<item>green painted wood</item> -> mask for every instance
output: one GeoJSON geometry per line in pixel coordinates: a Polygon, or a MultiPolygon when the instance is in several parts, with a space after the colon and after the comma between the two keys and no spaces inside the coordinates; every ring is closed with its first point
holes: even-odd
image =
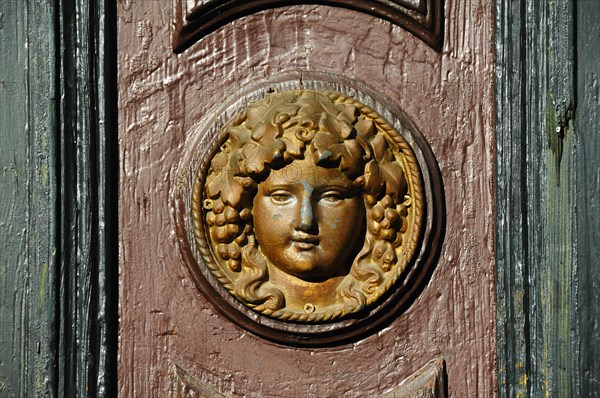
{"type": "Polygon", "coordinates": [[[576,376],[582,397],[600,397],[600,202],[600,32],[600,2],[595,0],[582,0],[577,3],[577,54],[577,78],[576,82],[577,104],[572,140],[577,160],[577,167],[573,176],[577,182],[574,201],[576,207],[571,211],[576,214],[577,250],[574,255],[579,269],[575,287],[578,329],[580,334],[577,348],[579,356],[575,365],[578,372],[576,376]]]}
{"type": "Polygon", "coordinates": [[[28,200],[28,166],[27,141],[23,139],[26,127],[26,105],[23,97],[26,80],[26,56],[16,44],[17,40],[23,43],[25,35],[23,28],[24,14],[18,5],[1,2],[0,7],[0,46],[3,54],[0,58],[0,124],[0,204],[0,291],[0,396],[12,397],[20,395],[22,390],[21,377],[23,367],[27,366],[22,346],[26,344],[24,331],[27,327],[27,310],[28,298],[26,294],[27,254],[28,243],[26,234],[28,221],[27,207],[20,204],[28,200]],[[18,66],[9,69],[10,62],[18,66]]]}
{"type": "Polygon", "coordinates": [[[600,283],[598,247],[599,227],[598,194],[600,190],[597,129],[600,124],[600,108],[598,104],[598,28],[599,2],[592,0],[573,2],[560,0],[536,1],[525,0],[518,3],[496,2],[496,120],[498,185],[497,198],[497,308],[499,395],[508,397],[523,396],[599,396],[597,355],[600,348],[598,327],[600,319],[600,302],[597,288],[600,283]]]}
{"type": "Polygon", "coordinates": [[[54,205],[57,199],[56,171],[54,167],[56,146],[54,138],[57,122],[54,59],[53,7],[38,3],[0,2],[0,37],[2,52],[0,60],[0,158],[2,163],[0,167],[0,243],[1,247],[0,268],[0,335],[3,340],[0,346],[0,396],[40,396],[44,393],[55,394],[56,369],[54,365],[56,342],[56,313],[57,235],[56,211],[54,205]]]}
{"type": "Polygon", "coordinates": [[[114,4],[107,8],[104,2],[79,0],[61,2],[59,47],[60,51],[61,96],[60,111],[61,185],[62,199],[60,204],[62,257],[61,294],[60,298],[63,344],[60,348],[59,367],[64,374],[59,381],[59,389],[69,397],[105,395],[105,389],[115,391],[116,345],[117,246],[116,241],[116,189],[117,175],[116,110],[114,33],[116,29],[114,4]],[[105,30],[111,30],[111,37],[105,34],[105,30]],[[108,29],[106,23],[112,23],[108,29]]]}
{"type": "Polygon", "coordinates": [[[0,38],[2,53],[0,60],[0,157],[0,246],[0,397],[25,396],[116,396],[117,316],[118,273],[116,227],[118,166],[116,132],[116,96],[115,5],[107,1],[66,0],[50,2],[0,2],[0,38]]]}
{"type": "Polygon", "coordinates": [[[497,178],[496,208],[497,214],[497,242],[496,246],[497,268],[497,316],[498,374],[499,392],[501,396],[525,396],[527,389],[527,371],[530,367],[529,361],[528,328],[529,322],[525,309],[528,305],[527,276],[529,265],[527,254],[528,248],[528,231],[527,204],[520,200],[519,194],[526,186],[526,143],[525,95],[522,91],[525,85],[526,73],[522,39],[524,22],[527,11],[521,2],[496,2],[495,33],[496,80],[495,84],[496,106],[497,178]]]}

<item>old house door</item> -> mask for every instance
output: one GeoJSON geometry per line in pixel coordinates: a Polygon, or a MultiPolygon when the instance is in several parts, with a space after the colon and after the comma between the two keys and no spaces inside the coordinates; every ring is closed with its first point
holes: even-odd
{"type": "Polygon", "coordinates": [[[40,2],[0,1],[0,397],[131,397],[180,396],[226,397],[597,396],[600,389],[600,312],[598,127],[600,123],[598,0],[453,1],[449,0],[182,0],[168,1],[55,0],[40,2]]]}

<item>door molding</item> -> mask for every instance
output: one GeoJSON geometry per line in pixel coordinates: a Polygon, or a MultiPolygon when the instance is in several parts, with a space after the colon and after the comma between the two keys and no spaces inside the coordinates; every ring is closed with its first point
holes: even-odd
{"type": "Polygon", "coordinates": [[[444,12],[444,0],[420,0],[416,1],[402,0],[225,0],[197,0],[192,7],[188,5],[189,1],[181,0],[178,4],[176,30],[173,40],[173,48],[176,53],[181,53],[199,40],[228,23],[246,16],[269,9],[295,5],[312,4],[346,8],[371,15],[388,21],[409,31],[435,50],[440,51],[443,44],[444,12]]]}

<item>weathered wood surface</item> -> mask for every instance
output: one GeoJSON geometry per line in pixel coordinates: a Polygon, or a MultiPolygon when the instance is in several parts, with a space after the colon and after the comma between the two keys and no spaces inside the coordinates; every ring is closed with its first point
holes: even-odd
{"type": "Polygon", "coordinates": [[[445,47],[439,54],[410,34],[387,22],[352,11],[318,6],[298,6],[262,12],[225,26],[177,56],[170,50],[174,11],[164,2],[123,2],[119,4],[120,170],[120,256],[121,264],[119,393],[123,396],[158,396],[171,387],[169,373],[177,364],[217,391],[231,395],[260,396],[349,397],[378,396],[397,387],[402,380],[435,357],[445,357],[450,396],[491,396],[495,395],[494,178],[492,7],[488,2],[447,2],[445,47]],[[190,282],[182,264],[169,204],[182,151],[199,120],[222,98],[232,95],[245,84],[280,72],[299,69],[335,73],[364,82],[398,103],[430,142],[440,163],[446,191],[447,229],[440,260],[428,286],[411,307],[387,328],[356,343],[321,349],[290,348],[266,342],[222,319],[190,282]]]}
{"type": "Polygon", "coordinates": [[[600,3],[596,1],[556,1],[550,2],[524,1],[520,3],[498,2],[496,8],[496,81],[498,169],[497,219],[498,317],[498,376],[500,396],[598,396],[600,386],[598,361],[600,306],[598,287],[600,282],[598,238],[600,227],[598,205],[600,163],[597,159],[599,143],[597,131],[600,121],[598,64],[600,60],[597,44],[600,39],[597,18],[600,12],[600,3]]]}
{"type": "Polygon", "coordinates": [[[57,275],[57,222],[54,204],[57,198],[56,171],[52,166],[56,160],[55,152],[54,127],[57,122],[54,72],[47,63],[53,59],[54,48],[50,9],[38,4],[27,6],[18,2],[0,2],[0,40],[2,52],[0,59],[0,201],[0,307],[0,397],[37,396],[46,391],[51,391],[55,385],[57,372],[53,365],[56,357],[54,329],[57,325],[54,309],[57,294],[53,282],[57,275]],[[27,22],[36,19],[38,26],[27,22]]]}
{"type": "Polygon", "coordinates": [[[0,199],[1,205],[0,228],[0,397],[66,396],[70,397],[116,395],[116,378],[113,370],[116,366],[117,319],[116,226],[115,162],[116,148],[114,99],[117,94],[106,89],[115,87],[114,26],[114,7],[82,0],[75,2],[0,2],[0,38],[2,53],[0,60],[0,199]]]}
{"type": "Polygon", "coordinates": [[[577,278],[575,282],[576,301],[568,303],[576,309],[575,321],[579,327],[570,333],[576,333],[576,353],[572,375],[583,397],[600,397],[600,317],[600,159],[600,85],[600,24],[598,20],[600,13],[600,2],[592,0],[578,2],[576,12],[576,33],[577,51],[576,76],[577,108],[568,147],[576,161],[576,167],[572,170],[566,171],[565,178],[575,177],[575,193],[571,198],[573,206],[563,210],[569,210],[574,216],[576,238],[567,241],[576,246],[577,278]]]}

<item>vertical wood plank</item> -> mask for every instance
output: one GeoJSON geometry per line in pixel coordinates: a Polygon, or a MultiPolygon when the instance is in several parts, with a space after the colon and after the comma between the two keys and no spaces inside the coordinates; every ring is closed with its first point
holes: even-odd
{"type": "Polygon", "coordinates": [[[0,216],[0,340],[0,396],[116,396],[116,386],[117,318],[116,180],[116,111],[114,42],[116,29],[113,3],[81,0],[66,0],[49,2],[0,2],[0,38],[3,54],[0,60],[0,160],[0,201],[2,205],[0,216]]]}
{"type": "Polygon", "coordinates": [[[117,354],[117,310],[116,301],[117,289],[116,200],[115,187],[117,172],[115,158],[117,152],[115,108],[116,107],[114,41],[114,5],[106,1],[96,2],[84,0],[61,0],[58,24],[60,35],[59,49],[60,65],[60,136],[61,240],[60,311],[61,323],[58,367],[61,373],[59,391],[69,397],[100,396],[116,396],[116,379],[113,372],[117,354]]]}
{"type": "Polygon", "coordinates": [[[598,108],[598,50],[592,44],[600,39],[591,15],[598,15],[598,2],[534,1],[525,0],[517,4],[502,2],[496,3],[496,82],[498,170],[498,246],[497,259],[499,390],[500,396],[594,396],[598,391],[598,369],[593,359],[600,341],[598,332],[599,302],[595,287],[600,284],[598,268],[598,195],[599,189],[596,130],[599,123],[598,108]],[[573,75],[577,64],[577,76],[573,75]]]}
{"type": "Polygon", "coordinates": [[[496,256],[497,278],[497,326],[498,362],[497,367],[500,396],[522,396],[526,393],[529,346],[527,330],[529,321],[525,309],[528,299],[526,287],[528,262],[527,264],[526,229],[528,224],[524,203],[517,198],[525,184],[524,176],[526,164],[523,158],[525,142],[523,132],[524,120],[522,97],[521,91],[524,84],[524,62],[522,48],[523,22],[525,10],[521,3],[496,2],[496,83],[495,87],[496,101],[497,190],[496,197],[497,225],[496,256]]]}
{"type": "Polygon", "coordinates": [[[57,230],[55,204],[57,198],[54,137],[56,124],[53,24],[54,8],[52,4],[1,2],[0,32],[3,45],[1,92],[2,100],[0,123],[2,171],[0,198],[5,210],[1,217],[2,264],[0,269],[2,304],[1,312],[2,326],[1,337],[8,340],[0,345],[0,392],[9,396],[24,396],[55,395],[57,374],[54,364],[56,349],[56,300],[57,250],[56,246],[57,230]]]}
{"type": "Polygon", "coordinates": [[[0,396],[14,397],[21,394],[26,386],[21,376],[26,372],[28,355],[24,348],[27,344],[27,328],[28,298],[26,292],[28,268],[28,244],[27,227],[29,218],[27,204],[29,196],[28,176],[29,172],[28,151],[28,142],[26,133],[27,121],[26,87],[27,83],[27,52],[22,48],[27,33],[25,29],[26,7],[12,2],[0,2],[0,39],[3,54],[0,58],[0,125],[0,216],[0,386],[0,396]]]}
{"type": "Polygon", "coordinates": [[[575,117],[571,150],[579,161],[574,175],[564,178],[575,178],[576,182],[574,202],[575,207],[570,210],[576,214],[577,243],[577,251],[574,255],[579,267],[579,272],[574,289],[580,337],[575,342],[579,355],[577,366],[578,373],[574,376],[579,383],[582,397],[600,397],[600,332],[600,162],[597,157],[600,152],[600,61],[600,32],[598,20],[600,13],[600,2],[593,0],[577,1],[577,85],[577,112],[575,117]]]}

